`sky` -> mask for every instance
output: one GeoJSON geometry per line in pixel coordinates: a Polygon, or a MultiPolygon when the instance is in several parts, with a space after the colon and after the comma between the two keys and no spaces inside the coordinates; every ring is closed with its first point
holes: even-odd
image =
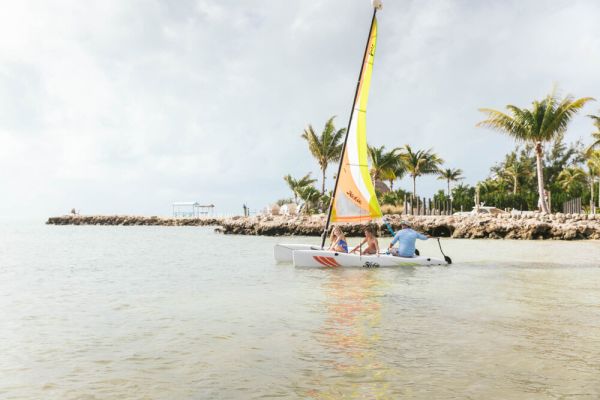
{"type": "MultiPolygon", "coordinates": [[[[85,214],[119,214],[170,215],[172,201],[195,201],[215,205],[218,214],[240,214],[245,203],[254,211],[291,194],[282,178],[287,173],[299,177],[309,172],[320,178],[318,166],[300,135],[309,122],[319,131],[329,117],[335,115],[338,129],[347,123],[372,11],[370,0],[176,0],[28,1],[3,1],[0,28],[0,216],[28,215],[42,218],[66,213],[73,207],[85,214]]],[[[515,145],[509,137],[475,126],[483,117],[478,107],[502,108],[508,104],[525,107],[557,86],[561,95],[600,97],[600,2],[593,0],[475,0],[387,0],[378,16],[379,36],[368,110],[368,143],[393,148],[408,144],[417,149],[431,148],[445,160],[444,168],[461,168],[469,185],[488,176],[490,167],[515,145]]],[[[600,102],[591,103],[571,122],[566,139],[589,141],[593,123],[584,115],[599,112],[600,102]]],[[[418,179],[417,192],[429,196],[446,185],[432,177],[418,179]]],[[[333,165],[328,172],[328,186],[333,187],[333,165]]],[[[410,182],[404,179],[396,186],[410,190],[410,182]]]]}

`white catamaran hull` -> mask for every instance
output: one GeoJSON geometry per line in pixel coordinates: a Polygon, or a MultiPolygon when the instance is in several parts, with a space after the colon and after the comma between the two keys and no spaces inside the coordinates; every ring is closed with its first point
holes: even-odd
{"type": "Polygon", "coordinates": [[[297,250],[321,250],[320,246],[305,244],[276,244],[274,247],[274,257],[277,262],[282,263],[293,263],[293,252],[297,250]]]}
{"type": "Polygon", "coordinates": [[[314,267],[327,268],[350,267],[363,267],[367,268],[390,267],[405,267],[422,266],[447,265],[447,262],[441,259],[423,256],[417,256],[410,258],[406,258],[382,254],[378,255],[364,255],[341,253],[324,250],[295,250],[293,253],[293,262],[295,267],[314,267]]]}

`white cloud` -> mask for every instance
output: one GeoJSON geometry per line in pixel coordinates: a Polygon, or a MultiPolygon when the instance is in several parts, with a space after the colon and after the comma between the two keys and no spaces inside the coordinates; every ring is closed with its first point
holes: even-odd
{"type": "MultiPolygon", "coordinates": [[[[371,11],[368,0],[302,1],[125,1],[94,2],[63,1],[53,2],[23,1],[6,3],[0,16],[0,185],[4,189],[0,204],[0,216],[18,208],[35,209],[41,216],[62,212],[76,206],[86,212],[168,213],[171,201],[192,200],[215,203],[222,212],[238,211],[244,201],[255,209],[288,194],[281,176],[318,171],[299,135],[308,122],[319,128],[329,116],[336,114],[339,127],[346,123],[371,11]]],[[[555,81],[568,94],[600,97],[600,27],[596,21],[600,6],[595,1],[541,1],[519,2],[406,0],[386,3],[379,20],[380,36],[369,110],[369,141],[391,147],[410,143],[417,147],[433,147],[453,167],[462,167],[471,183],[487,175],[490,165],[512,146],[510,139],[473,126],[480,120],[479,106],[500,107],[510,103],[524,106],[548,92],[555,81]]],[[[591,123],[581,115],[573,122],[569,139],[588,135],[591,123]]],[[[433,178],[419,182],[420,192],[427,195],[442,186],[433,178]]]]}

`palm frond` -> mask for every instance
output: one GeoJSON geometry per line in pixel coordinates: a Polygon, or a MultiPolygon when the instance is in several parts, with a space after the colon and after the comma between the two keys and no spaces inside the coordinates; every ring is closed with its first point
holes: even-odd
{"type": "Polygon", "coordinates": [[[547,141],[551,140],[557,133],[562,133],[566,131],[568,124],[576,113],[580,111],[588,102],[596,100],[591,97],[586,97],[573,100],[571,96],[567,96],[554,110],[549,110],[553,115],[552,121],[545,128],[541,133],[542,140],[547,141]]]}
{"type": "Polygon", "coordinates": [[[530,110],[512,105],[506,105],[507,113],[492,109],[484,108],[478,110],[488,115],[486,119],[475,126],[491,128],[507,134],[518,141],[532,143],[543,143],[551,140],[565,131],[573,116],[583,108],[585,104],[595,99],[588,97],[574,99],[570,94],[561,99],[556,95],[557,90],[555,86],[550,94],[541,101],[533,101],[530,110]]]}
{"type": "Polygon", "coordinates": [[[499,132],[508,134],[518,140],[525,141],[527,132],[526,125],[527,116],[519,109],[510,105],[506,107],[513,112],[512,113],[518,117],[516,118],[500,111],[492,109],[484,108],[479,109],[480,112],[487,114],[488,118],[476,124],[477,127],[484,127],[499,131],[499,132]]]}
{"type": "Polygon", "coordinates": [[[400,156],[406,171],[413,177],[424,175],[437,173],[443,161],[439,156],[432,152],[432,149],[414,151],[409,145],[404,145],[404,151],[400,156]]]}
{"type": "Polygon", "coordinates": [[[463,171],[460,169],[441,169],[443,170],[439,170],[439,175],[437,179],[439,180],[443,180],[456,181],[464,179],[462,176],[463,171]]]}

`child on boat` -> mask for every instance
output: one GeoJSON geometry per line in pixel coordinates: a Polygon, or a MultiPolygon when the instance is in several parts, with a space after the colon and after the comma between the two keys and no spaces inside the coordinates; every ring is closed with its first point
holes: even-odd
{"type": "Polygon", "coordinates": [[[362,254],[369,255],[374,254],[379,255],[379,246],[377,238],[373,228],[369,227],[364,228],[365,239],[350,252],[354,253],[361,248],[363,244],[367,243],[367,248],[360,253],[362,254]]]}
{"type": "Polygon", "coordinates": [[[346,238],[344,234],[339,226],[335,226],[332,231],[330,239],[331,239],[331,244],[328,250],[333,251],[339,252],[348,253],[348,247],[346,238]]]}

